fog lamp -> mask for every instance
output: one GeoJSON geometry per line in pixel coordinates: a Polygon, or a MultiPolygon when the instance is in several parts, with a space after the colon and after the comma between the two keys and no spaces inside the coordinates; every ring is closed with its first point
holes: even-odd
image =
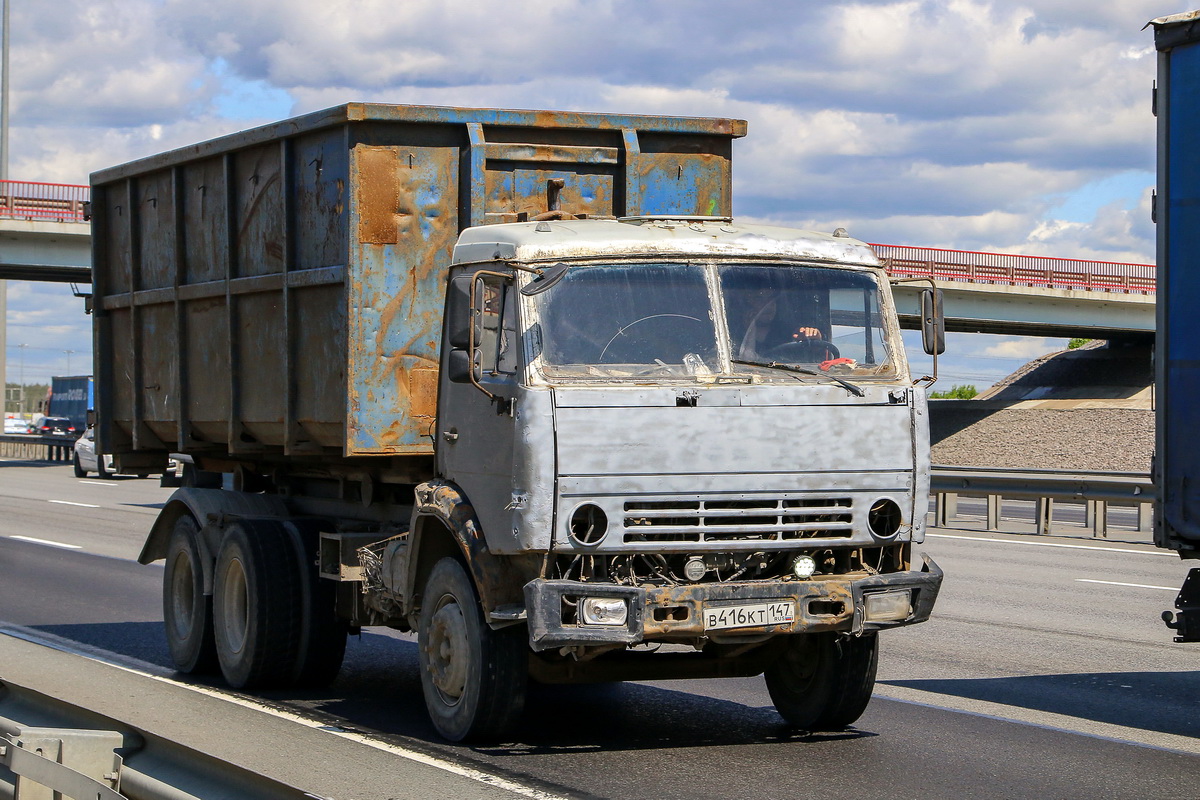
{"type": "Polygon", "coordinates": [[[816,571],[816,562],[810,555],[800,555],[794,559],[792,566],[793,572],[798,578],[805,579],[811,577],[816,571]]]}
{"type": "Polygon", "coordinates": [[[625,625],[628,617],[628,608],[624,598],[601,597],[587,597],[582,599],[580,604],[583,623],[590,625],[605,625],[610,626],[625,625]]]}
{"type": "Polygon", "coordinates": [[[911,597],[911,590],[892,591],[871,593],[864,596],[864,616],[866,622],[904,621],[912,614],[911,597]]]}
{"type": "Polygon", "coordinates": [[[707,572],[707,566],[703,558],[695,556],[688,559],[684,566],[684,574],[687,580],[695,582],[701,580],[707,572]]]}

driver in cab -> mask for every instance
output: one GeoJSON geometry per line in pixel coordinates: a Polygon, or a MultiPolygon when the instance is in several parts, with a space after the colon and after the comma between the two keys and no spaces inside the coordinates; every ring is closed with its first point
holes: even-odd
{"type": "Polygon", "coordinates": [[[823,342],[825,337],[819,328],[809,325],[796,326],[781,319],[776,299],[770,298],[752,316],[739,346],[737,355],[739,359],[758,360],[765,359],[769,360],[794,358],[798,351],[807,350],[801,344],[823,342]]]}

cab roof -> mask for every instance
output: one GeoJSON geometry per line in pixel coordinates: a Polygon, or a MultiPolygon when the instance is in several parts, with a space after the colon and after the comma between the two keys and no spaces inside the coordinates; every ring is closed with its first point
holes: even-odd
{"type": "Polygon", "coordinates": [[[464,229],[454,250],[455,264],[495,260],[533,261],[592,257],[689,256],[775,257],[877,267],[881,264],[869,244],[848,237],[841,228],[834,234],[771,226],[742,224],[730,219],[714,218],[660,218],[637,217],[624,219],[558,220],[487,225],[464,229]]]}

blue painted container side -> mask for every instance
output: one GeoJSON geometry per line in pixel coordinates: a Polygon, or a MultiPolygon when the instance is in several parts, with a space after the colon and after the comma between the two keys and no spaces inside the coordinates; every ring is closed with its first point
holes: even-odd
{"type": "Polygon", "coordinates": [[[350,104],[104,170],[92,175],[94,295],[100,438],[105,451],[314,456],[431,455],[444,287],[455,238],[467,226],[519,221],[552,209],[597,216],[730,215],[732,140],[746,133],[739,120],[350,104]]]}
{"type": "Polygon", "coordinates": [[[1184,19],[1156,27],[1156,44],[1160,51],[1157,103],[1158,124],[1157,269],[1158,338],[1156,345],[1156,374],[1157,416],[1155,478],[1160,494],[1155,540],[1160,546],[1176,549],[1200,549],[1200,447],[1195,446],[1200,424],[1200,232],[1200,149],[1195,145],[1200,127],[1200,28],[1193,30],[1197,22],[1184,19]]]}

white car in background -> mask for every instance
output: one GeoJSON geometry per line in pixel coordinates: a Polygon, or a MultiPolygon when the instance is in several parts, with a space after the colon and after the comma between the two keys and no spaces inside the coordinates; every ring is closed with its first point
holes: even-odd
{"type": "Polygon", "coordinates": [[[103,455],[102,464],[98,462],[94,439],[95,428],[89,427],[85,434],[75,441],[73,461],[74,475],[78,478],[84,478],[91,472],[97,473],[100,478],[110,478],[116,474],[113,467],[111,455],[103,455]]]}
{"type": "Polygon", "coordinates": [[[28,432],[29,428],[29,423],[25,419],[18,417],[6,417],[4,421],[4,434],[24,434],[28,432]]]}
{"type": "MultiPolygon", "coordinates": [[[[104,455],[102,459],[102,467],[97,457],[94,439],[95,431],[94,427],[89,427],[85,434],[75,441],[74,445],[73,466],[75,478],[84,478],[91,472],[95,472],[100,478],[111,478],[118,474],[113,465],[113,459],[111,455],[104,455]]],[[[167,473],[173,475],[177,472],[178,466],[177,462],[173,458],[168,460],[167,473]]],[[[148,477],[148,473],[137,473],[137,477],[142,478],[148,477]]]]}

